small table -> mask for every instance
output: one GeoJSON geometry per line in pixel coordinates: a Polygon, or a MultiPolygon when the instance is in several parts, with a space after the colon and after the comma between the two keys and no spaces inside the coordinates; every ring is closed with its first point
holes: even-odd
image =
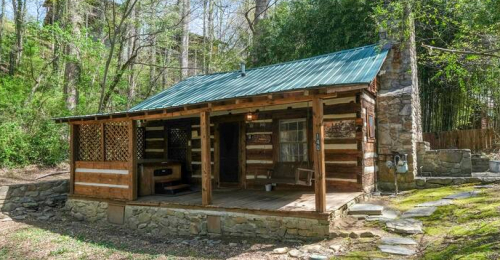
{"type": "MultiPolygon", "coordinates": [[[[169,183],[181,180],[181,163],[177,162],[172,162],[164,161],[162,162],[144,162],[140,164],[140,178],[139,195],[142,196],[155,195],[155,183],[169,183]],[[161,169],[169,169],[173,172],[171,174],[163,176],[154,176],[154,171],[161,169]]],[[[173,189],[178,188],[179,185],[174,185],[169,188],[173,189]]],[[[181,187],[185,189],[185,186],[181,187]]],[[[182,185],[187,185],[185,184],[179,184],[182,185]]]]}

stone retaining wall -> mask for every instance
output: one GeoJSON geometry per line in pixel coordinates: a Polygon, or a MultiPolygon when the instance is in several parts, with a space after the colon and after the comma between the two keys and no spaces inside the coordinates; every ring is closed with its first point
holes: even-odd
{"type": "MultiPolygon", "coordinates": [[[[330,221],[305,218],[273,216],[265,216],[253,214],[189,209],[178,209],[158,207],[128,205],[124,205],[124,225],[141,233],[147,233],[158,236],[163,236],[171,234],[184,235],[223,235],[280,239],[297,239],[328,238],[330,221]]],[[[94,222],[107,221],[107,212],[110,207],[107,202],[102,202],[70,198],[66,205],[71,215],[78,219],[94,222]]]]}
{"type": "Polygon", "coordinates": [[[36,183],[7,185],[5,186],[0,186],[0,211],[13,216],[23,215],[27,212],[34,212],[46,207],[55,207],[64,204],[67,198],[67,194],[69,191],[69,180],[57,180],[53,181],[48,181],[36,183]]]}
{"type": "Polygon", "coordinates": [[[423,155],[423,162],[422,169],[420,175],[421,176],[431,177],[434,176],[451,177],[456,176],[466,177],[471,176],[472,171],[471,150],[467,149],[442,149],[438,150],[427,150],[423,155]]]}
{"type": "Polygon", "coordinates": [[[476,154],[471,156],[473,157],[471,158],[472,162],[472,172],[485,172],[489,171],[489,158],[481,156],[482,155],[476,154]]]}

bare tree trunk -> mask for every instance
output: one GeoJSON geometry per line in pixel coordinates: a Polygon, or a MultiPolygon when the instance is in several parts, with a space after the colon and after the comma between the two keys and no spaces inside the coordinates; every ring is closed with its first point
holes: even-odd
{"type": "Polygon", "coordinates": [[[213,49],[214,31],[214,0],[209,0],[208,7],[208,27],[209,47],[209,56],[207,66],[206,73],[211,73],[211,66],[213,49]]]}
{"type": "Polygon", "coordinates": [[[1,0],[0,13],[0,66],[2,62],[2,54],[3,36],[4,18],[5,12],[5,0],[1,0]]]}
{"type": "MultiPolygon", "coordinates": [[[[139,30],[138,26],[137,17],[137,9],[140,7],[138,6],[132,10],[131,15],[132,20],[137,23],[135,25],[129,24],[128,34],[129,33],[127,45],[127,59],[133,55],[133,51],[136,47],[137,36],[136,36],[139,30]]],[[[134,69],[134,63],[131,63],[129,66],[130,73],[128,79],[128,90],[127,109],[129,109],[132,105],[136,95],[136,81],[134,69]]]]}
{"type": "Polygon", "coordinates": [[[26,0],[12,0],[13,13],[14,17],[15,31],[15,43],[11,52],[10,63],[9,74],[13,75],[22,57],[23,45],[23,40],[24,20],[26,8],[25,7],[26,0]]]}
{"type": "MultiPolygon", "coordinates": [[[[64,77],[64,92],[66,95],[66,106],[68,110],[73,111],[75,110],[78,103],[78,84],[80,73],[80,65],[78,57],[78,52],[77,48],[71,40],[65,47],[65,55],[70,59],[65,62],[64,77]]],[[[80,27],[81,17],[79,12],[80,8],[79,0],[67,0],[67,10],[66,14],[67,20],[67,24],[71,29],[72,36],[78,38],[80,34],[80,27]]]]}
{"type": "Polygon", "coordinates": [[[203,62],[202,60],[203,65],[202,72],[203,74],[207,74],[207,63],[206,59],[207,53],[207,39],[206,41],[207,35],[207,20],[206,22],[207,16],[207,7],[208,3],[207,0],[203,0],[203,45],[202,43],[203,49],[203,54],[202,52],[203,58],[203,62]]]}
{"type": "Polygon", "coordinates": [[[181,68],[181,79],[187,78],[189,74],[189,69],[188,71],[189,63],[189,34],[190,12],[190,0],[181,0],[181,9],[182,13],[181,17],[182,21],[182,27],[181,46],[180,50],[181,50],[180,60],[181,68]]]}
{"type": "MultiPolygon", "coordinates": [[[[261,30],[259,27],[259,22],[266,17],[269,0],[255,0],[255,8],[253,24],[253,43],[254,49],[258,50],[259,48],[258,47],[260,42],[261,30]]],[[[253,64],[258,62],[256,52],[257,51],[253,51],[252,60],[253,64]]]]}

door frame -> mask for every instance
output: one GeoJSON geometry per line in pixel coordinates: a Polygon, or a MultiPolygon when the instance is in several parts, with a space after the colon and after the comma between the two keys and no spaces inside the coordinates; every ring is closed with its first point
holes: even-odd
{"type": "Polygon", "coordinates": [[[245,121],[243,121],[239,118],[228,118],[215,122],[214,123],[214,147],[214,168],[215,172],[214,175],[217,187],[226,186],[236,186],[242,188],[245,186],[246,156],[246,134],[245,121]],[[225,123],[234,123],[238,124],[239,128],[238,145],[238,182],[232,183],[231,182],[227,183],[221,182],[220,175],[221,166],[220,163],[220,125],[225,123]]]}

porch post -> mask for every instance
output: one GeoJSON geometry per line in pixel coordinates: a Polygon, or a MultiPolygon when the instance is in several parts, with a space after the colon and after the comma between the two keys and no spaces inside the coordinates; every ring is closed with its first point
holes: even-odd
{"type": "Polygon", "coordinates": [[[202,187],[202,205],[207,205],[211,204],[212,200],[211,174],[211,159],[210,136],[210,115],[208,111],[204,111],[200,113],[200,120],[201,142],[201,153],[202,187]]]}
{"type": "Polygon", "coordinates": [[[73,124],[69,124],[70,130],[70,154],[69,158],[70,170],[70,181],[69,185],[70,191],[69,189],[69,194],[74,194],[74,183],[75,177],[74,179],[75,171],[75,162],[77,159],[77,151],[78,129],[78,125],[73,124]]]}
{"type": "Polygon", "coordinates": [[[313,115],[313,123],[314,147],[314,165],[315,187],[315,199],[316,211],[322,213],[326,211],[326,191],[325,172],[324,149],[324,137],[323,114],[323,103],[321,99],[315,96],[313,99],[312,107],[313,115]]]}
{"type": "Polygon", "coordinates": [[[129,157],[128,159],[130,176],[129,185],[129,200],[137,200],[137,187],[138,183],[137,170],[137,132],[136,134],[137,128],[137,123],[135,120],[131,120],[129,126],[129,157]]]}

